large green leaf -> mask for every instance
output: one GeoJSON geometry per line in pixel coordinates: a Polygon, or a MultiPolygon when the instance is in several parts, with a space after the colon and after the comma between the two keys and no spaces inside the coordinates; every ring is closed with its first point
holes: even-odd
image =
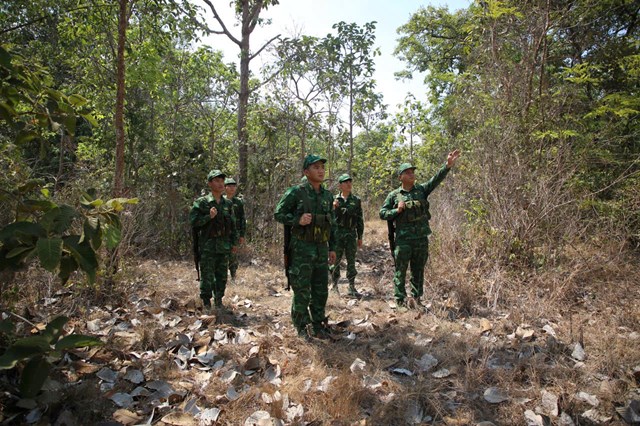
{"type": "Polygon", "coordinates": [[[71,206],[65,205],[61,205],[48,211],[42,218],[39,223],[49,232],[57,234],[62,234],[71,226],[73,219],[77,216],[77,212],[71,206]]]}
{"type": "Polygon", "coordinates": [[[58,206],[51,201],[47,200],[26,200],[18,206],[18,210],[25,213],[42,212],[46,212],[54,208],[58,206]]]}
{"type": "Polygon", "coordinates": [[[51,272],[58,268],[62,254],[62,250],[63,242],[61,238],[47,238],[43,239],[39,239],[37,243],[37,250],[41,265],[45,269],[51,272]]]}
{"type": "Polygon", "coordinates": [[[99,218],[94,216],[87,216],[83,224],[83,229],[81,237],[79,241],[81,243],[85,241],[89,241],[94,250],[98,250],[100,248],[102,240],[102,235],[99,218]]]}
{"type": "Polygon", "coordinates": [[[90,336],[76,334],[72,334],[62,338],[56,343],[55,348],[58,351],[67,349],[85,347],[98,346],[104,344],[100,339],[90,336]]]}
{"type": "Polygon", "coordinates": [[[46,230],[40,225],[36,223],[24,221],[20,221],[9,224],[0,231],[0,241],[2,241],[6,244],[12,239],[20,239],[24,236],[46,238],[46,230]]]}
{"type": "Polygon", "coordinates": [[[98,127],[99,125],[98,121],[90,114],[81,114],[81,116],[87,120],[93,128],[94,127],[98,127]]]}
{"type": "Polygon", "coordinates": [[[51,351],[51,347],[46,337],[41,335],[37,336],[31,336],[17,340],[13,345],[8,348],[0,358],[0,369],[9,369],[14,367],[17,362],[27,359],[37,355],[45,354],[51,351]]]}
{"type": "Polygon", "coordinates": [[[60,267],[59,271],[58,276],[61,280],[63,284],[67,282],[69,278],[71,273],[78,269],[78,264],[75,259],[71,256],[63,253],[60,263],[60,267]]]}
{"type": "Polygon", "coordinates": [[[123,210],[124,208],[124,204],[136,204],[140,201],[139,200],[138,198],[130,198],[132,199],[124,198],[117,198],[107,201],[106,205],[111,208],[115,211],[118,212],[123,210]]]}
{"type": "Polygon", "coordinates": [[[41,335],[46,338],[50,344],[57,342],[64,330],[64,325],[68,322],[68,318],[64,316],[57,317],[47,324],[45,330],[41,335]]]}
{"type": "Polygon", "coordinates": [[[39,348],[27,346],[10,346],[0,357],[0,370],[5,369],[10,369],[14,367],[18,362],[32,357],[43,353],[39,348]]]}
{"type": "Polygon", "coordinates": [[[80,237],[76,235],[72,235],[64,238],[64,245],[69,251],[77,262],[79,267],[87,273],[90,282],[94,282],[98,265],[95,251],[91,247],[86,241],[81,243],[79,241],[80,237]]]}
{"type": "Polygon", "coordinates": [[[33,348],[41,353],[45,353],[51,350],[50,344],[47,338],[41,335],[34,336],[30,336],[23,338],[19,339],[13,343],[12,347],[28,347],[33,348]]]}
{"type": "Polygon", "coordinates": [[[30,398],[36,396],[41,389],[44,383],[48,377],[51,366],[43,356],[37,356],[29,361],[25,366],[22,372],[20,387],[20,393],[25,398],[30,398]]]}
{"type": "Polygon", "coordinates": [[[68,97],[68,101],[73,105],[77,107],[85,105],[88,101],[87,99],[77,94],[73,94],[69,96],[68,97]]]}
{"type": "Polygon", "coordinates": [[[34,250],[34,246],[21,246],[14,248],[7,253],[6,258],[10,259],[21,256],[22,255],[26,256],[26,254],[24,253],[34,250]]]}
{"type": "Polygon", "coordinates": [[[105,203],[100,199],[95,199],[95,198],[94,194],[91,194],[87,192],[83,193],[80,199],[80,203],[87,208],[92,208],[101,206],[101,205],[105,203]]]}
{"type": "Polygon", "coordinates": [[[115,225],[108,223],[103,224],[104,236],[106,245],[109,249],[113,249],[118,245],[121,240],[121,226],[115,225]]]}

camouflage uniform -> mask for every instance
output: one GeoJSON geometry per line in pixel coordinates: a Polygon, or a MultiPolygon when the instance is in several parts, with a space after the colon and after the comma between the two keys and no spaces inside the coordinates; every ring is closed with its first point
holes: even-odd
{"type": "MultiPolygon", "coordinates": [[[[235,195],[230,200],[233,206],[233,212],[237,229],[238,238],[244,238],[246,231],[246,221],[244,207],[244,201],[241,196],[235,195]]],[[[237,255],[236,253],[230,253],[229,264],[229,269],[232,280],[235,279],[237,269],[239,265],[237,255]]],[[[227,178],[225,181],[225,185],[236,185],[236,181],[232,178],[227,178]]],[[[227,199],[225,194],[225,199],[227,199]]]]}
{"type": "MultiPolygon", "coordinates": [[[[226,287],[229,256],[233,246],[237,245],[237,233],[234,218],[232,212],[232,202],[221,196],[220,201],[216,201],[212,194],[196,199],[190,211],[190,224],[199,230],[198,244],[200,255],[201,280],[200,285],[200,296],[205,306],[211,306],[210,298],[214,298],[215,306],[221,307],[226,287]],[[216,207],[218,213],[212,220],[210,217],[210,211],[211,207],[216,207]]],[[[216,174],[224,176],[220,171],[212,171],[209,175],[208,180],[214,179],[216,174]]]]}
{"type": "MultiPolygon", "coordinates": [[[[395,267],[394,282],[394,295],[396,300],[400,305],[404,304],[407,295],[405,289],[406,271],[410,266],[411,274],[411,295],[418,300],[423,294],[424,269],[428,256],[428,237],[431,233],[429,222],[430,217],[428,195],[439,185],[449,172],[448,167],[444,166],[425,184],[415,184],[410,191],[406,191],[400,187],[391,192],[387,197],[380,211],[380,218],[384,220],[394,220],[396,229],[396,246],[394,252],[395,267]],[[405,201],[405,210],[399,214],[397,209],[399,201],[405,201]]],[[[399,176],[405,169],[416,168],[405,162],[399,169],[399,176]]]]}
{"type": "MultiPolygon", "coordinates": [[[[276,206],[274,217],[279,222],[292,227],[289,274],[293,294],[291,311],[292,321],[299,335],[306,335],[306,328],[308,324],[312,325],[314,333],[319,333],[324,330],[326,321],[325,308],[328,297],[328,251],[334,251],[335,239],[335,218],[332,204],[333,200],[332,194],[322,186],[317,193],[310,183],[302,183],[287,190],[276,206]],[[314,216],[312,223],[305,226],[299,225],[299,220],[304,213],[310,213],[314,216]]],[[[310,155],[305,160],[305,167],[317,161],[327,161],[319,157],[310,155]]]]}
{"type": "MultiPolygon", "coordinates": [[[[355,278],[357,274],[355,263],[357,248],[357,241],[363,239],[364,225],[363,212],[360,198],[350,193],[346,199],[339,193],[335,198],[338,202],[335,212],[337,225],[336,238],[336,262],[328,268],[332,276],[333,285],[336,290],[340,275],[340,261],[344,252],[347,262],[347,278],[349,282],[349,294],[353,296],[359,295],[355,288],[355,278]]],[[[339,183],[342,183],[352,179],[349,175],[345,174],[340,176],[339,183]]]]}

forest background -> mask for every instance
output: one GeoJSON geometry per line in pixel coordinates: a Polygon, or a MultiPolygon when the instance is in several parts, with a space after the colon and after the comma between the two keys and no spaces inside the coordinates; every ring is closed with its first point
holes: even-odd
{"type": "MultiPolygon", "coordinates": [[[[472,277],[491,275],[509,276],[504,285],[518,286],[527,278],[552,273],[568,301],[580,294],[585,283],[598,278],[603,264],[637,265],[640,245],[640,41],[638,34],[640,5],[632,0],[578,0],[476,1],[454,12],[442,7],[417,7],[400,29],[395,54],[406,64],[397,77],[424,76],[425,101],[409,94],[399,108],[389,108],[375,82],[376,23],[338,22],[326,37],[284,33],[263,44],[250,44],[251,36],[270,23],[259,16],[265,9],[281,7],[276,0],[237,0],[235,21],[217,20],[216,2],[149,0],[102,2],[15,0],[0,5],[0,201],[0,261],[2,306],[16,307],[29,289],[19,278],[26,265],[39,265],[60,277],[71,289],[91,287],[94,297],[112,294],[126,260],[186,258],[192,252],[187,209],[203,191],[207,172],[216,167],[238,178],[246,203],[250,256],[266,256],[278,263],[281,230],[271,216],[282,190],[299,181],[302,158],[310,151],[328,157],[328,187],[335,189],[335,178],[345,171],[355,177],[355,192],[364,199],[368,219],[374,219],[386,193],[397,185],[396,169],[399,162],[413,161],[424,180],[441,165],[450,149],[459,148],[464,152],[446,190],[435,194],[433,252],[437,260],[472,277]],[[239,52],[237,64],[200,40],[211,35],[232,39],[239,52]],[[87,273],[89,283],[72,272],[79,269],[87,273]],[[259,57],[263,65],[257,70],[249,64],[259,57]]],[[[467,299],[490,301],[493,307],[511,303],[494,289],[470,285],[467,299]]]]}

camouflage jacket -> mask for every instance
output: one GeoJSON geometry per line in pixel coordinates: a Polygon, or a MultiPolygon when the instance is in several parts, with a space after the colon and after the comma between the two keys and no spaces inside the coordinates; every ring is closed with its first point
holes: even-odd
{"type": "Polygon", "coordinates": [[[410,191],[406,191],[400,187],[392,191],[387,197],[380,211],[380,218],[384,220],[393,220],[396,228],[396,241],[427,238],[431,231],[429,225],[429,221],[431,217],[429,210],[429,203],[427,199],[430,194],[444,179],[450,170],[444,165],[428,182],[421,184],[415,184],[410,191]],[[405,208],[403,212],[399,214],[397,208],[400,201],[405,201],[405,208]]]}
{"type": "Polygon", "coordinates": [[[273,217],[279,222],[291,227],[293,237],[310,243],[329,244],[329,251],[334,251],[336,226],[332,194],[322,186],[317,193],[309,183],[304,183],[288,189],[277,204],[273,217]],[[314,216],[311,224],[304,226],[299,225],[300,217],[305,213],[310,213],[314,216]]]}
{"type": "Polygon", "coordinates": [[[199,246],[201,251],[204,246],[204,243],[210,239],[214,240],[214,252],[219,253],[227,253],[231,251],[232,246],[238,245],[238,235],[235,220],[233,213],[233,207],[232,202],[222,197],[218,203],[210,193],[195,200],[191,209],[189,217],[191,226],[199,230],[199,246]],[[215,207],[218,212],[214,219],[210,219],[210,211],[211,207],[215,207]]]}
{"type": "Polygon", "coordinates": [[[336,220],[338,227],[338,232],[345,230],[351,231],[354,230],[357,232],[357,238],[362,240],[364,229],[363,211],[360,198],[350,193],[346,200],[341,194],[337,194],[334,199],[338,201],[338,205],[335,209],[336,220]]]}
{"type": "MultiPolygon", "coordinates": [[[[244,200],[239,196],[237,195],[230,199],[233,205],[233,213],[235,217],[236,225],[239,238],[240,237],[245,237],[246,229],[246,220],[244,206],[244,200]]],[[[227,200],[226,196],[224,196],[227,200]]]]}

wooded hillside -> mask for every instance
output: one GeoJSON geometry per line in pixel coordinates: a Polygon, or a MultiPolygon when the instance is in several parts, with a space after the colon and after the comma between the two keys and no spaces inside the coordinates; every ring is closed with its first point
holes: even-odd
{"type": "MultiPolygon", "coordinates": [[[[237,178],[247,214],[247,242],[240,256],[255,285],[262,283],[256,259],[272,268],[281,265],[282,226],[273,221],[273,210],[283,191],[300,180],[303,157],[311,152],[327,157],[327,187],[335,191],[339,174],[348,173],[354,178],[354,193],[362,198],[368,223],[374,223],[386,194],[399,185],[395,171],[402,161],[414,163],[421,182],[432,176],[452,149],[462,149],[458,165],[432,199],[431,257],[426,275],[432,290],[432,313],[440,323],[512,314],[508,328],[551,318],[549,312],[562,316],[566,344],[583,343],[590,316],[573,314],[590,302],[590,315],[611,315],[605,332],[637,336],[624,343],[607,342],[624,353],[593,368],[625,388],[607,395],[606,417],[585,418],[573,404],[563,406],[574,424],[613,424],[627,420],[614,410],[640,400],[639,387],[640,261],[640,4],[631,0],[476,0],[467,8],[419,7],[400,29],[395,54],[406,63],[398,78],[423,75],[427,103],[408,93],[403,106],[389,106],[373,77],[377,58],[376,23],[337,22],[325,37],[284,33],[262,45],[250,39],[269,23],[259,16],[265,9],[282,7],[277,0],[234,0],[236,21],[224,22],[219,15],[220,2],[177,0],[123,0],[107,2],[9,0],[0,5],[0,282],[2,383],[9,389],[0,400],[3,422],[54,423],[61,409],[42,420],[30,421],[23,413],[45,405],[36,398],[47,376],[69,371],[67,351],[103,343],[83,327],[68,327],[88,319],[88,305],[106,312],[130,302],[139,265],[153,261],[186,262],[191,258],[190,205],[206,188],[206,173],[215,168],[237,178]],[[200,40],[214,34],[238,44],[238,58],[229,58],[200,40]],[[41,330],[48,338],[36,352],[19,352],[15,343],[41,330]],[[44,303],[60,291],[73,293],[74,306],[44,303]],[[18,375],[25,372],[37,378],[20,388],[18,375]],[[17,409],[15,403],[26,399],[34,402],[17,409]],[[66,314],[71,322],[50,320],[66,314]]],[[[415,399],[425,416],[397,421],[370,395],[352,399],[335,424],[471,424],[488,419],[500,424],[535,424],[510,410],[482,409],[469,404],[460,423],[453,423],[455,410],[441,401],[415,399]]],[[[370,253],[386,253],[384,232],[369,224],[363,262],[381,276],[390,272],[390,260],[370,253]]],[[[276,409],[270,415],[288,424],[332,424],[317,407],[289,420],[276,409]]],[[[373,301],[387,296],[377,282],[367,281],[373,301]]],[[[413,384],[404,382],[391,386],[398,395],[413,384]]],[[[544,413],[552,424],[565,424],[561,417],[544,413]]],[[[538,390],[545,386],[531,376],[525,381],[538,390]]],[[[379,343],[357,346],[361,356],[379,343]]],[[[216,421],[234,425],[242,415],[216,421]]],[[[93,418],[108,419],[109,407],[93,418]]],[[[582,380],[565,374],[562,383],[582,380]]],[[[475,377],[483,385],[495,379],[475,377]]],[[[406,346],[394,349],[407,356],[406,346]]]]}

